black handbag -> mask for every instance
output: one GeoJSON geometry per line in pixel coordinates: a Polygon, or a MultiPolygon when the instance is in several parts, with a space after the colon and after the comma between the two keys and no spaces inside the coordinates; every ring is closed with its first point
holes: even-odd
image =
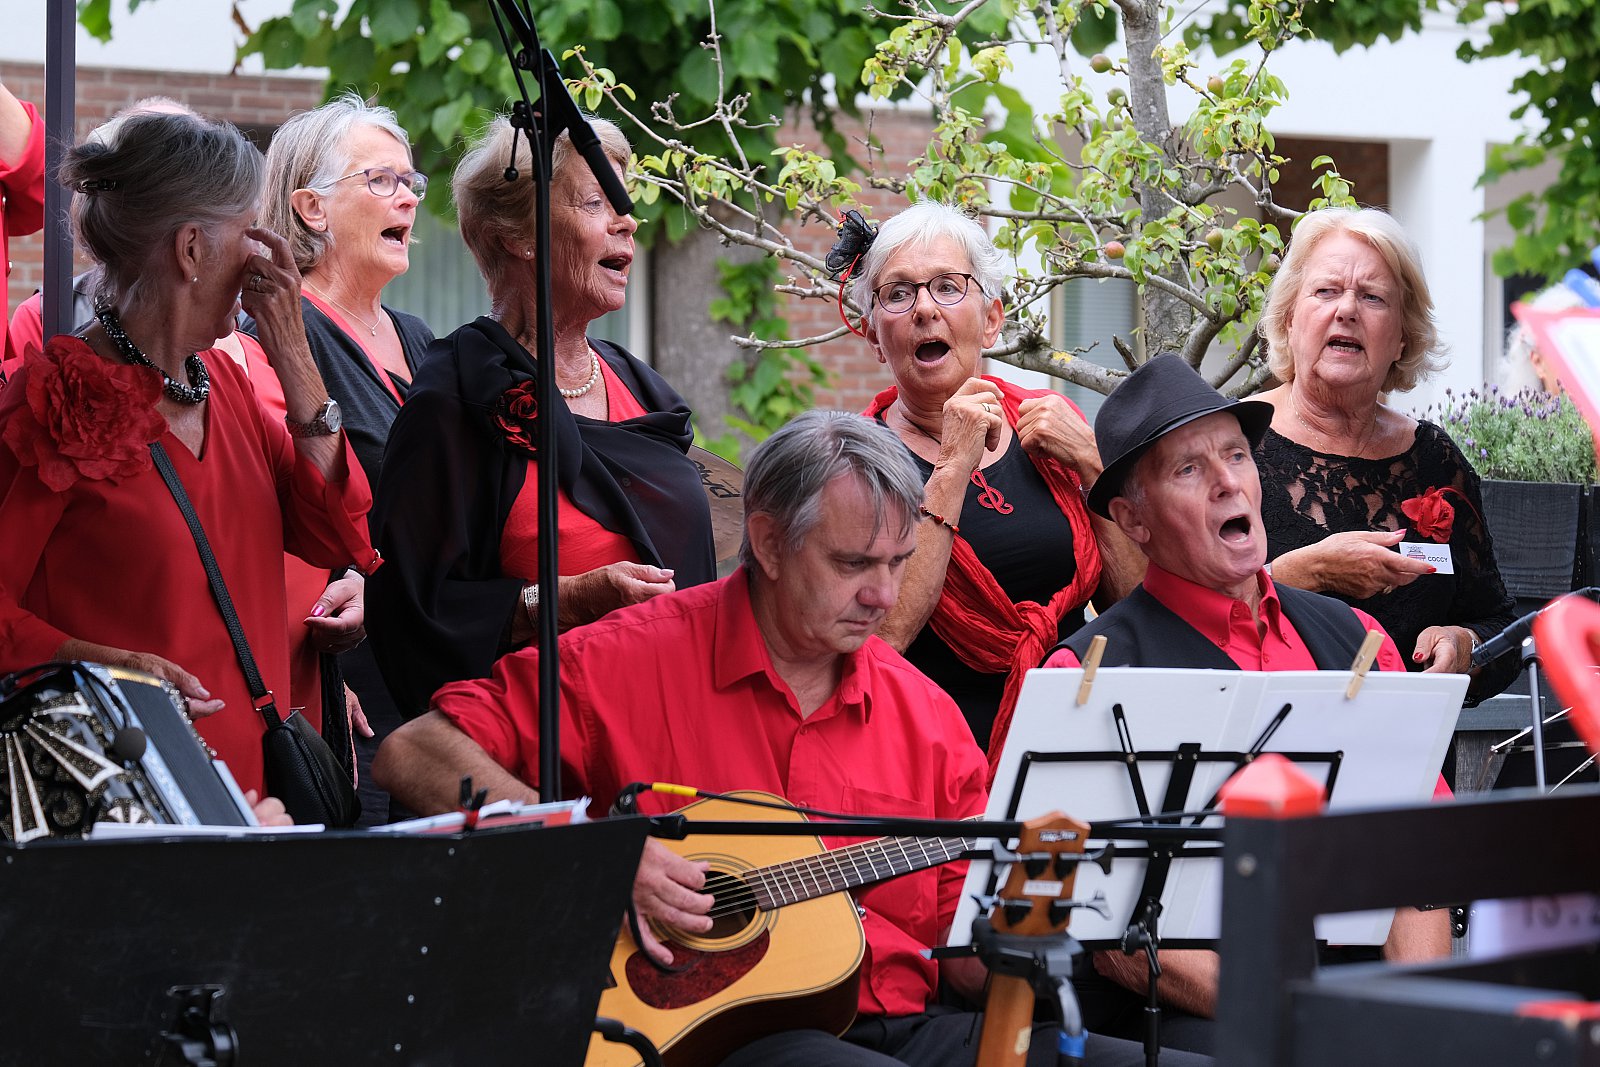
{"type": "Polygon", "coordinates": [[[297,710],[286,719],[280,716],[271,693],[265,687],[205,532],[165,449],[158,440],[149,446],[155,465],[175,499],[195,541],[215,599],[222,614],[257,711],[262,715],[266,728],[262,739],[266,791],[281,800],[296,823],[321,823],[331,827],[351,827],[360,815],[361,805],[351,780],[326,742],[297,710]]]}

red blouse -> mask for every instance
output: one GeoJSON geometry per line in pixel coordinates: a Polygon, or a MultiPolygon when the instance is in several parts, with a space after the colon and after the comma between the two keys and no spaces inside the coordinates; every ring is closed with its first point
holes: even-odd
{"type": "MultiPolygon", "coordinates": [[[[583,574],[612,563],[636,560],[639,553],[629,538],[611,531],[576,507],[564,491],[557,490],[559,559],[558,573],[565,576],[583,574]]],[[[529,462],[526,478],[508,515],[501,539],[501,568],[503,574],[533,581],[537,578],[538,540],[537,496],[539,481],[536,464],[529,462]]],[[[608,421],[617,422],[645,415],[647,411],[620,380],[608,364],[602,359],[600,363],[608,398],[608,421]]]]}
{"type": "Polygon", "coordinates": [[[262,787],[261,718],[253,709],[246,684],[182,515],[149,458],[148,441],[162,440],[206,531],[267,686],[287,705],[289,666],[282,556],[286,548],[323,567],[376,564],[364,521],[371,500],[365,477],[346,449],[343,472],[330,482],[298,453],[281,421],[263,411],[241,369],[220,349],[203,353],[212,378],[202,453],[197,458],[167,427],[154,406],[160,382],[148,371],[103,360],[77,338],[57,337],[42,355],[31,356],[0,397],[0,523],[8,549],[0,555],[0,673],[51,660],[68,637],[162,656],[195,675],[226,707],[196,724],[245,789],[262,787]]]}

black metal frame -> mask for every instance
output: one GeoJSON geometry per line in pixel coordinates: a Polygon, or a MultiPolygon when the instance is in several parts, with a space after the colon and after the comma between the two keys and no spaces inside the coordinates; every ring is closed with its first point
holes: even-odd
{"type": "Polygon", "coordinates": [[[1229,818],[1225,831],[1219,1060],[1231,1067],[1311,1067],[1362,1062],[1363,1067],[1444,1062],[1455,1065],[1600,1064],[1600,1026],[1518,1014],[1528,1002],[1594,998],[1600,991],[1596,946],[1489,961],[1450,962],[1403,968],[1367,964],[1316,972],[1313,919],[1322,914],[1458,900],[1506,898],[1600,890],[1600,850],[1593,847],[1595,826],[1600,824],[1600,788],[1573,788],[1547,797],[1525,791],[1485,800],[1278,820],[1229,818]]]}
{"type": "Polygon", "coordinates": [[[70,332],[75,324],[71,320],[73,244],[68,218],[70,195],[55,179],[65,151],[75,143],[75,82],[77,6],[73,0],[48,0],[45,76],[46,83],[45,114],[46,143],[44,261],[42,322],[44,338],[70,332]]]}

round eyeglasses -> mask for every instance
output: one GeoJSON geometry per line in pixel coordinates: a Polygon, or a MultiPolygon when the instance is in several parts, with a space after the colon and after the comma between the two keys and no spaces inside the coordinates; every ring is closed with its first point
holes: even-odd
{"type": "Polygon", "coordinates": [[[370,192],[377,196],[386,197],[393,196],[401,185],[407,187],[419,201],[424,200],[428,184],[428,177],[420,172],[414,171],[402,174],[388,167],[374,167],[355,171],[336,179],[335,183],[344,181],[354,177],[363,177],[370,192]]]}
{"type": "Polygon", "coordinates": [[[967,273],[944,273],[923,282],[916,282],[905,280],[886,283],[876,288],[873,294],[879,305],[890,314],[900,314],[910,310],[917,300],[919,290],[926,289],[933,300],[941,306],[952,306],[964,300],[974,276],[967,273]]]}

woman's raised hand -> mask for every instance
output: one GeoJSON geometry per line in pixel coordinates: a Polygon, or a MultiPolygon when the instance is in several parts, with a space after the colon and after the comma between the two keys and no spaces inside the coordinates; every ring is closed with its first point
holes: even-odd
{"type": "Polygon", "coordinates": [[[1077,472],[1084,486],[1092,485],[1102,468],[1096,440],[1091,427],[1058,393],[1022,400],[1016,429],[1023,448],[1031,454],[1042,454],[1077,472]]]}
{"type": "MultiPolygon", "coordinates": [[[[241,305],[257,322],[262,332],[268,334],[276,330],[303,329],[300,295],[300,277],[287,241],[271,229],[257,226],[246,229],[245,235],[263,246],[247,259],[240,294],[241,305]]],[[[262,339],[270,357],[274,349],[262,339]]]]}
{"type": "Polygon", "coordinates": [[[63,642],[55,657],[62,660],[77,660],[122,667],[152,675],[170,682],[186,700],[187,710],[191,719],[207,716],[223,709],[224,701],[214,698],[195,676],[168,660],[152,653],[137,652],[74,639],[63,642]]]}
{"type": "Polygon", "coordinates": [[[998,448],[1002,439],[1004,423],[1000,391],[993,383],[974,377],[965,382],[943,405],[943,423],[940,438],[940,463],[963,467],[965,473],[978,469],[985,451],[998,448]]]}

